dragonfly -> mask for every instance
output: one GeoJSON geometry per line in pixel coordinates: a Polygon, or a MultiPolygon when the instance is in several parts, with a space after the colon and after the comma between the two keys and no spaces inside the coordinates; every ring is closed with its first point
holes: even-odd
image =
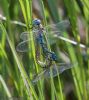
{"type": "MultiPolygon", "coordinates": [[[[51,68],[53,76],[51,77],[53,77],[57,76],[57,73],[61,74],[63,72],[68,69],[72,68],[74,65],[70,63],[56,63],[57,61],[57,56],[54,52],[49,50],[47,46],[46,41],[44,37],[44,33],[46,33],[47,37],[50,33],[51,35],[55,34],[59,36],[59,35],[63,35],[61,34],[66,31],[66,30],[69,26],[70,24],[68,20],[64,20],[56,24],[54,24],[43,27],[40,20],[38,19],[34,19],[32,23],[32,30],[35,43],[36,53],[35,52],[36,56],[36,59],[38,64],[42,66],[44,68],[42,72],[37,75],[33,80],[32,82],[34,83],[41,79],[43,75],[46,79],[47,76],[49,79],[50,75],[50,68],[51,68]],[[42,50],[42,54],[45,59],[44,63],[43,61],[40,61],[40,53],[39,46],[40,46],[42,50]]],[[[28,50],[32,48],[29,48],[29,41],[30,43],[31,39],[29,39],[29,33],[27,32],[22,32],[20,36],[20,37],[23,41],[18,44],[16,50],[17,48],[17,51],[21,52],[25,52],[30,51],[28,50]]]]}

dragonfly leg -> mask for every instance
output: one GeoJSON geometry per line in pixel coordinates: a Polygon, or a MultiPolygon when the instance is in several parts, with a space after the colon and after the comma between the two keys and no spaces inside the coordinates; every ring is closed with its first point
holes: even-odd
{"type": "Polygon", "coordinates": [[[50,55],[49,55],[45,57],[45,61],[43,62],[44,61],[40,61],[40,59],[36,59],[37,63],[43,68],[46,68],[51,66],[52,65],[52,61],[54,61],[50,59],[50,55]]]}
{"type": "Polygon", "coordinates": [[[49,60],[47,59],[43,62],[38,60],[37,63],[43,68],[47,68],[51,66],[52,64],[52,60],[49,60]]]}

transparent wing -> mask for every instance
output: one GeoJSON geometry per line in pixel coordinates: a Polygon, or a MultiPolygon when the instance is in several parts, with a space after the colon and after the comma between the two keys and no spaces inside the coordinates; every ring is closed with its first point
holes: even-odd
{"type": "Polygon", "coordinates": [[[45,73],[47,70],[48,69],[45,69],[35,77],[32,81],[33,85],[34,84],[43,77],[45,73]]]}
{"type": "Polygon", "coordinates": [[[64,20],[56,24],[49,25],[44,28],[44,30],[47,30],[45,31],[49,30],[53,32],[59,32],[59,34],[65,31],[66,31],[67,28],[69,28],[70,24],[69,20],[64,20]]]}
{"type": "Polygon", "coordinates": [[[29,32],[22,32],[20,36],[20,39],[24,40],[22,41],[29,40],[29,32]]]}
{"type": "MultiPolygon", "coordinates": [[[[63,63],[61,63],[57,65],[55,63],[52,67],[52,77],[54,77],[58,75],[59,74],[63,73],[64,71],[69,69],[73,67],[75,65],[68,63],[69,64],[63,63]]],[[[48,78],[50,77],[50,72],[51,74],[50,70],[49,70],[45,72],[45,77],[49,77],[48,78]]]]}
{"type": "MultiPolygon", "coordinates": [[[[20,52],[26,52],[32,49],[29,47],[29,42],[33,41],[32,40],[29,36],[29,32],[22,32],[20,36],[20,39],[24,40],[18,44],[16,48],[17,51],[20,52]]],[[[37,36],[35,35],[38,31],[37,30],[33,30],[33,33],[36,33],[32,35],[34,36],[32,37],[34,38],[37,36]]]]}
{"type": "MultiPolygon", "coordinates": [[[[70,24],[69,20],[64,20],[56,24],[49,25],[44,27],[44,32],[48,33],[47,34],[47,35],[51,33],[51,35],[54,34],[61,35],[62,33],[62,32],[66,31],[66,30],[70,25],[70,24]]],[[[29,38],[29,32],[22,32],[20,36],[21,39],[24,40],[28,40],[29,38]]],[[[37,31],[38,33],[38,30],[34,28],[32,31],[32,32],[36,34],[34,36],[35,38],[37,31]]]]}
{"type": "MultiPolygon", "coordinates": [[[[24,40],[22,41],[29,40],[29,36],[30,38],[29,34],[31,33],[27,32],[22,32],[20,36],[20,39],[24,40]]],[[[33,31],[32,29],[33,37],[36,37],[36,35],[38,31],[39,30],[34,29],[33,31]]]]}
{"type": "MultiPolygon", "coordinates": [[[[75,63],[74,65],[69,63],[68,64],[64,63],[60,63],[57,65],[55,64],[51,67],[52,71],[52,77],[58,76],[57,75],[62,73],[66,70],[70,69],[70,68],[74,67],[75,63]]],[[[34,83],[35,83],[43,77],[46,78],[50,78],[51,72],[49,67],[48,69],[46,69],[37,75],[32,81],[34,83]]]]}
{"type": "Polygon", "coordinates": [[[19,52],[26,52],[32,49],[29,47],[29,42],[31,42],[31,40],[27,40],[22,42],[21,42],[17,45],[16,50],[19,52]]]}

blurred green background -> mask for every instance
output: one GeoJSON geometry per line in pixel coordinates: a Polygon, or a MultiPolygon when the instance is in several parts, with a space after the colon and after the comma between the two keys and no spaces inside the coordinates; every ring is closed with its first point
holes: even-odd
{"type": "Polygon", "coordinates": [[[89,0],[0,0],[0,100],[88,100],[89,98],[89,48],[88,50],[89,42],[89,0]],[[62,20],[68,19],[70,21],[70,25],[67,31],[63,34],[65,38],[69,39],[72,41],[71,43],[66,40],[61,39],[60,36],[55,37],[49,34],[46,34],[47,40],[48,40],[47,44],[50,49],[56,53],[59,59],[67,63],[70,59],[71,64],[77,62],[78,64],[74,67],[53,78],[46,79],[42,78],[39,82],[36,83],[36,85],[32,84],[31,80],[40,72],[43,70],[36,62],[35,53],[35,45],[34,41],[30,42],[29,44],[31,48],[30,52],[22,53],[16,51],[16,47],[21,40],[20,39],[20,34],[24,31],[29,31],[30,35],[29,38],[32,39],[34,38],[32,32],[29,28],[29,25],[32,25],[32,21],[35,17],[41,20],[44,27],[49,24],[51,24],[59,22],[62,20]],[[77,41],[77,45],[73,45],[73,41],[77,41]],[[83,43],[83,46],[79,45],[83,43]]]}

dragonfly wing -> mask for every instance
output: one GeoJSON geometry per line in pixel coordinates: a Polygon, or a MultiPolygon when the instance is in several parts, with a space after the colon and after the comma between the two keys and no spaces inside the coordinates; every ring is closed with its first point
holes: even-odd
{"type": "Polygon", "coordinates": [[[29,32],[22,32],[20,36],[20,39],[24,40],[22,41],[29,40],[29,32]]]}
{"type": "Polygon", "coordinates": [[[35,77],[32,81],[33,85],[34,84],[43,77],[46,71],[46,69],[44,70],[35,77]]]}
{"type": "Polygon", "coordinates": [[[46,77],[49,78],[50,78],[51,72],[52,69],[52,77],[56,77],[57,75],[62,73],[66,70],[70,69],[70,68],[74,67],[75,63],[74,65],[70,63],[61,63],[58,65],[54,64],[54,65],[51,66],[53,67],[48,68],[45,72],[44,75],[45,79],[46,77]],[[51,70],[49,69],[51,68],[51,70]]]}
{"type": "Polygon", "coordinates": [[[60,74],[64,72],[64,71],[69,69],[73,67],[73,65],[69,63],[68,64],[64,63],[63,63],[59,65],[57,65],[55,64],[53,68],[53,77],[57,76],[57,73],[60,74]]]}
{"type": "Polygon", "coordinates": [[[69,20],[64,20],[56,24],[49,25],[44,28],[44,30],[49,31],[55,32],[59,32],[59,34],[60,34],[65,31],[66,31],[67,28],[69,28],[70,24],[69,20]]]}
{"type": "Polygon", "coordinates": [[[22,42],[21,42],[17,45],[16,50],[19,52],[26,52],[30,50],[32,48],[29,48],[29,42],[32,40],[27,40],[22,42]]]}
{"type": "MultiPolygon", "coordinates": [[[[30,33],[28,32],[22,32],[20,36],[20,39],[24,40],[22,41],[29,40],[30,35],[29,37],[30,33]]],[[[39,31],[37,30],[32,30],[33,34],[34,32],[33,37],[35,37],[35,34],[39,31]]]]}
{"type": "MultiPolygon", "coordinates": [[[[35,83],[43,77],[46,78],[50,78],[51,74],[51,70],[52,70],[52,77],[55,77],[59,74],[63,73],[64,71],[69,69],[75,66],[75,63],[74,65],[70,63],[59,63],[59,65],[55,65],[57,64],[51,65],[53,66],[46,69],[36,76],[32,81],[32,83],[35,83]],[[50,69],[50,68],[51,68],[52,69],[50,69]]],[[[77,64],[77,63],[76,62],[76,64],[77,64]]]]}

